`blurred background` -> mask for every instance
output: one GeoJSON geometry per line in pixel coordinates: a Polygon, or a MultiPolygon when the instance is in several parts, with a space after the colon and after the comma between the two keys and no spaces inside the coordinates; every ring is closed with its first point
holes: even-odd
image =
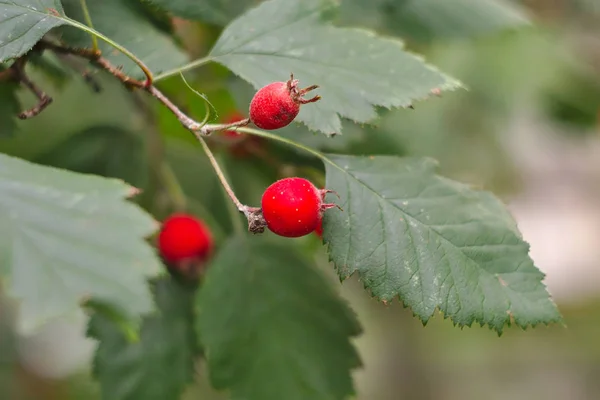
{"type": "MultiPolygon", "coordinates": [[[[288,127],[280,133],[329,152],[431,156],[439,160],[442,174],[495,192],[508,204],[530,246],[535,264],[547,274],[546,283],[565,318],[565,326],[540,327],[523,331],[510,327],[501,338],[486,328],[457,328],[439,315],[425,327],[398,303],[384,306],[371,299],[354,278],[344,283],[339,290],[357,312],[366,332],[357,341],[365,366],[356,373],[359,400],[439,400],[470,399],[585,400],[600,399],[600,129],[600,0],[524,0],[520,2],[494,0],[342,0],[336,23],[341,26],[360,26],[403,39],[408,49],[424,55],[428,62],[462,81],[469,90],[450,93],[416,104],[414,110],[380,110],[381,118],[371,126],[358,126],[346,121],[342,135],[330,139],[311,133],[301,126],[288,127]]],[[[193,139],[164,108],[145,98],[129,95],[120,85],[99,74],[95,78],[103,91],[94,94],[82,79],[69,79],[57,63],[51,75],[46,68],[30,72],[59,92],[53,105],[38,117],[19,124],[19,134],[0,140],[0,152],[68,169],[117,177],[145,190],[138,202],[160,219],[171,211],[168,183],[176,176],[187,197],[187,206],[210,224],[218,239],[232,229],[219,186],[193,139]],[[165,156],[168,164],[153,162],[165,156]]],[[[37,400],[96,399],[100,396],[88,370],[95,342],[85,339],[85,320],[54,321],[32,336],[17,334],[13,305],[6,299],[0,302],[0,399],[37,400]]],[[[237,146],[217,137],[211,142],[241,198],[256,204],[264,188],[277,177],[302,174],[322,182],[322,168],[317,161],[276,144],[244,139],[237,146]]],[[[207,94],[222,120],[238,111],[245,114],[253,89],[219,66],[211,65],[189,74],[188,79],[196,89],[207,94]]],[[[191,23],[176,19],[171,24],[189,53],[195,58],[206,54],[222,29],[218,23],[191,23]]],[[[176,79],[169,79],[160,87],[193,115],[201,119],[204,105],[176,79]]],[[[335,282],[323,248],[314,236],[298,240],[335,282]]],[[[201,367],[197,386],[190,388],[187,399],[226,399],[210,390],[201,367]]],[[[242,1],[230,11],[233,17],[255,1],[242,1]]],[[[23,105],[32,101],[27,93],[22,93],[23,105]]]]}

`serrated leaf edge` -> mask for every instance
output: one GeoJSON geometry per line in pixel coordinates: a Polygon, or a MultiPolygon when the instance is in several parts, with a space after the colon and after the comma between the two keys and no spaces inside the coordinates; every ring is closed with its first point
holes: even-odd
{"type": "MultiPolygon", "coordinates": [[[[462,324],[453,320],[437,306],[429,317],[423,318],[412,311],[412,308],[405,301],[400,293],[395,297],[402,304],[403,308],[409,308],[413,317],[417,317],[425,326],[434,315],[436,311],[442,315],[444,320],[450,319],[455,327],[459,326],[461,329],[465,327],[472,327],[473,323],[477,323],[483,328],[486,324],[490,330],[495,332],[501,337],[504,327],[511,327],[514,323],[512,320],[512,314],[507,310],[508,317],[504,320],[504,324],[501,328],[497,329],[490,325],[474,319],[470,324],[462,324]]],[[[542,324],[547,327],[554,323],[561,323],[564,327],[565,325],[556,303],[547,289],[547,285],[543,282],[546,274],[538,268],[538,270],[541,275],[540,283],[548,295],[548,300],[554,307],[558,317],[543,321],[535,321],[528,324],[514,324],[526,331],[528,327],[534,328],[542,324]]],[[[430,162],[435,176],[442,179],[447,180],[447,178],[437,174],[439,167],[439,162],[433,158],[427,157],[407,157],[409,158],[426,160],[430,162]]],[[[339,272],[340,268],[334,261],[329,250],[331,243],[323,236],[323,244],[326,248],[328,260],[333,265],[335,270],[339,272]]],[[[373,295],[370,287],[363,283],[363,287],[373,299],[387,306],[392,301],[387,301],[373,295]]],[[[327,157],[327,152],[323,156],[322,161],[328,163],[348,175],[346,170],[327,157]]],[[[358,280],[361,281],[360,271],[356,270],[351,274],[347,276],[342,276],[338,273],[337,275],[341,284],[354,275],[358,275],[358,280]]],[[[475,192],[488,193],[493,195],[491,192],[477,188],[472,185],[459,182],[451,181],[457,183],[475,192]]],[[[356,179],[355,180],[373,193],[377,193],[375,190],[356,179]]],[[[530,244],[521,237],[518,238],[526,245],[528,255],[529,253],[530,244]]]]}

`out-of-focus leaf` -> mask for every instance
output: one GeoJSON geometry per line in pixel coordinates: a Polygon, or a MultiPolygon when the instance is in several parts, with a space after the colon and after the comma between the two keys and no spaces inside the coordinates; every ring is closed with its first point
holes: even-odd
{"type": "Polygon", "coordinates": [[[20,330],[29,331],[52,319],[78,311],[81,301],[93,296],[113,306],[133,321],[153,309],[152,299],[145,278],[158,272],[160,263],[153,250],[143,239],[155,231],[158,226],[154,220],[135,205],[124,200],[133,193],[133,188],[117,180],[79,174],[33,164],[16,158],[0,155],[0,235],[2,239],[0,247],[0,271],[7,283],[6,292],[20,301],[20,330]]]}
{"type": "MultiPolygon", "coordinates": [[[[101,1],[88,1],[87,3],[95,29],[112,39],[130,51],[143,61],[153,73],[157,73],[180,66],[188,61],[187,55],[178,47],[170,36],[156,26],[144,13],[135,2],[116,0],[105,0],[101,1]]],[[[122,65],[125,73],[137,77],[143,77],[142,70],[127,57],[104,42],[99,43],[104,56],[116,65],[122,65]]],[[[64,28],[63,38],[67,43],[77,46],[89,47],[92,43],[89,34],[72,28],[64,28]]],[[[79,21],[84,22],[83,14],[79,0],[63,0],[65,10],[67,15],[79,21]]]]}
{"type": "Polygon", "coordinates": [[[34,160],[38,163],[71,170],[77,172],[86,173],[121,179],[128,183],[137,187],[143,187],[148,178],[147,173],[146,154],[143,139],[137,135],[122,128],[107,125],[89,128],[68,138],[57,146],[34,160]]]}
{"type": "Polygon", "coordinates": [[[89,324],[88,335],[99,341],[94,360],[94,373],[100,383],[103,398],[113,400],[136,400],[140,399],[151,400],[179,400],[186,386],[193,381],[195,360],[199,353],[194,327],[194,318],[193,301],[195,289],[180,283],[169,277],[164,277],[152,283],[158,315],[146,316],[142,322],[139,340],[135,342],[128,341],[117,326],[110,320],[99,314],[94,314],[89,324]]]}
{"type": "Polygon", "coordinates": [[[371,27],[380,31],[418,40],[423,40],[455,38],[484,35],[507,29],[527,26],[529,22],[524,9],[518,7],[512,2],[504,0],[389,0],[372,0],[366,8],[364,0],[344,0],[341,4],[340,21],[345,24],[354,24],[371,27]]]}
{"type": "Polygon", "coordinates": [[[186,19],[195,19],[222,26],[226,25],[234,18],[238,16],[251,6],[258,4],[263,0],[205,0],[201,1],[195,0],[148,0],[149,2],[173,13],[173,14],[186,19]]]}
{"type": "Polygon", "coordinates": [[[211,382],[216,389],[229,389],[234,399],[257,400],[344,399],[354,392],[350,371],[360,365],[360,360],[350,341],[351,337],[359,334],[361,330],[352,312],[335,294],[326,281],[303,257],[287,246],[275,245],[263,239],[246,236],[232,239],[223,247],[208,270],[197,300],[199,313],[197,322],[199,335],[206,352],[211,382]]]}
{"type": "Polygon", "coordinates": [[[5,82],[0,82],[0,138],[13,135],[17,131],[16,117],[21,111],[19,102],[16,95],[16,91],[19,86],[17,83],[5,82]]]}

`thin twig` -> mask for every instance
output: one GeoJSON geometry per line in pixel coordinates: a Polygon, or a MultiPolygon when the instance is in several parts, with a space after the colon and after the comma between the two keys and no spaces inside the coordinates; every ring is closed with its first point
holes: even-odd
{"type": "Polygon", "coordinates": [[[168,98],[160,91],[154,86],[149,87],[145,88],[150,94],[166,106],[178,119],[183,126],[194,133],[198,131],[202,128],[201,124],[189,117],[184,113],[168,98]]]}
{"type": "Polygon", "coordinates": [[[52,98],[48,95],[32,81],[28,77],[25,72],[25,66],[27,62],[27,57],[21,57],[12,64],[10,68],[15,79],[21,83],[35,95],[39,102],[33,107],[18,114],[18,118],[23,119],[28,119],[38,115],[40,113],[52,102],[52,98]]]}
{"type": "Polygon", "coordinates": [[[215,172],[221,183],[228,195],[236,206],[239,212],[246,214],[248,207],[242,204],[237,197],[233,191],[231,187],[227,181],[219,165],[212,152],[202,137],[198,136],[197,137],[203,149],[215,171],[215,172]]]}
{"type": "Polygon", "coordinates": [[[76,48],[59,45],[47,40],[42,40],[40,43],[42,47],[61,54],[69,54],[85,58],[98,67],[105,70],[115,77],[125,85],[130,88],[144,88],[146,84],[143,82],[130,77],[119,68],[115,66],[106,59],[101,56],[101,52],[98,50],[83,48],[76,48]]]}
{"type": "Polygon", "coordinates": [[[248,221],[248,230],[253,233],[260,233],[264,232],[266,225],[266,221],[265,221],[260,208],[246,206],[240,202],[228,182],[223,172],[209,147],[201,135],[196,136],[209,160],[220,182],[226,193],[235,205],[239,212],[243,213],[246,217],[248,221]]]}
{"type": "MultiPolygon", "coordinates": [[[[238,213],[236,212],[236,208],[232,202],[227,202],[227,209],[231,222],[233,229],[236,234],[243,232],[243,226],[239,217],[238,213]]],[[[221,162],[220,165],[222,165],[221,172],[226,181],[228,177],[227,170],[223,161],[222,157],[218,157],[221,162]]],[[[229,194],[224,190],[226,195],[229,194]]],[[[215,159],[219,156],[217,155],[215,159]]]]}

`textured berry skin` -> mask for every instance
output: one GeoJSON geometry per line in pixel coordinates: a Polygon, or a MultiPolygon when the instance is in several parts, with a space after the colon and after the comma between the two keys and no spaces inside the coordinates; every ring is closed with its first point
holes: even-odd
{"type": "Polygon", "coordinates": [[[314,85],[304,89],[298,89],[298,80],[293,79],[293,74],[288,82],[275,82],[267,85],[260,89],[254,96],[250,104],[249,115],[252,122],[258,127],[265,130],[272,130],[281,128],[290,124],[299,113],[301,104],[319,101],[320,96],[316,96],[310,99],[304,99],[302,96],[308,92],[317,88],[319,86],[314,85]]]}
{"type": "Polygon", "coordinates": [[[312,232],[317,228],[323,208],[322,196],[320,191],[308,180],[301,178],[285,178],[274,183],[265,190],[262,199],[262,212],[268,228],[273,232],[281,236],[293,238],[303,236],[312,232]]]}
{"type": "Polygon", "coordinates": [[[163,225],[158,238],[158,247],[161,255],[167,262],[176,263],[187,260],[194,259],[198,261],[205,261],[209,256],[214,245],[212,236],[207,226],[200,220],[191,215],[185,214],[173,214],[163,222],[163,225]]]}
{"type": "Polygon", "coordinates": [[[291,123],[298,114],[300,109],[300,104],[293,100],[287,88],[286,82],[274,82],[260,89],[255,95],[250,104],[250,118],[255,125],[261,129],[270,130],[278,129],[286,126],[291,123]]]}

